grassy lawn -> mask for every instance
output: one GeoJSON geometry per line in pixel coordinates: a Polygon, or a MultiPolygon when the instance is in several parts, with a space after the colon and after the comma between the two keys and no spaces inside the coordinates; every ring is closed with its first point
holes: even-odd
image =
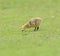
{"type": "Polygon", "coordinates": [[[60,56],[60,0],[35,0],[37,1],[33,0],[0,0],[0,56],[60,56]],[[30,18],[34,17],[38,17],[38,16],[42,18],[43,21],[42,22],[40,26],[40,27],[39,31],[35,32],[33,32],[33,30],[34,28],[27,29],[26,32],[22,32],[21,29],[21,25],[25,23],[29,20],[30,20],[30,18]]]}

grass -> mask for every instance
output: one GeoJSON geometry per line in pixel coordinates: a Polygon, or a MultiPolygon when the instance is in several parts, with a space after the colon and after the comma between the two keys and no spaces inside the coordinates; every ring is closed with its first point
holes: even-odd
{"type": "Polygon", "coordinates": [[[60,0],[36,0],[38,1],[32,0],[21,0],[23,1],[17,0],[0,0],[0,56],[60,56],[60,0]],[[39,31],[35,32],[33,32],[33,28],[29,29],[26,30],[26,32],[22,32],[21,29],[21,25],[25,23],[33,17],[37,17],[37,16],[41,17],[43,20],[40,26],[40,27],[39,31]]]}

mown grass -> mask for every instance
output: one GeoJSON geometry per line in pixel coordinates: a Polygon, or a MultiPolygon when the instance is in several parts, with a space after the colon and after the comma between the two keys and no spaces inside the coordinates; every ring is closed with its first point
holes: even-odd
{"type": "Polygon", "coordinates": [[[38,1],[32,0],[21,0],[23,1],[19,0],[0,0],[0,56],[60,56],[60,0],[36,0],[38,1]],[[39,31],[35,32],[34,33],[33,28],[29,29],[28,29],[24,32],[21,31],[21,25],[22,25],[32,18],[32,17],[36,17],[38,16],[42,18],[42,23],[41,23],[39,31]]]}

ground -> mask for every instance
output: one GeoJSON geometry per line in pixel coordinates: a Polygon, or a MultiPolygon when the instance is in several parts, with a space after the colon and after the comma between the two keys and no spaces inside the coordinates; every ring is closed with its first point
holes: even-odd
{"type": "Polygon", "coordinates": [[[35,0],[37,1],[33,0],[0,0],[0,56],[60,56],[60,0],[35,0]],[[35,32],[33,32],[33,28],[29,29],[28,29],[24,32],[21,31],[21,25],[22,25],[32,18],[33,17],[37,17],[37,16],[42,18],[42,23],[41,23],[39,31],[35,32]]]}

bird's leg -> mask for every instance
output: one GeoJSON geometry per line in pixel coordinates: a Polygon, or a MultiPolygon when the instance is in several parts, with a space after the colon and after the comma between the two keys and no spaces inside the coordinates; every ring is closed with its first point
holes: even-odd
{"type": "Polygon", "coordinates": [[[38,25],[37,30],[39,30],[39,26],[38,25]]]}
{"type": "Polygon", "coordinates": [[[36,31],[37,28],[35,27],[34,31],[36,31]]]}

